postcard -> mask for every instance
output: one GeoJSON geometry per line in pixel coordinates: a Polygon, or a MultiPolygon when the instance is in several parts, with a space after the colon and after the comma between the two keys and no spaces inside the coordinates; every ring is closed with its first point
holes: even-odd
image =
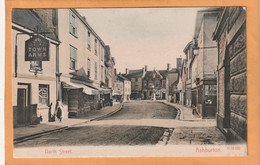
{"type": "Polygon", "coordinates": [[[69,164],[73,163],[112,164],[121,161],[127,164],[138,163],[162,164],[183,162],[205,164],[211,160],[213,164],[219,162],[235,162],[240,165],[249,162],[256,164],[259,160],[259,104],[259,66],[258,21],[252,18],[258,18],[257,2],[229,2],[203,3],[199,1],[178,3],[168,2],[155,3],[141,2],[97,3],[88,1],[74,4],[60,0],[52,4],[40,2],[13,3],[13,1],[6,1],[6,64],[5,107],[6,131],[6,163],[11,164],[22,162],[31,164],[39,160],[44,164],[51,160],[54,164],[62,163],[69,164]]]}

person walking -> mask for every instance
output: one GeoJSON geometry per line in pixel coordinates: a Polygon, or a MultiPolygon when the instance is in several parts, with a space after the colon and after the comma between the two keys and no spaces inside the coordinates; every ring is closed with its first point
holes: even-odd
{"type": "Polygon", "coordinates": [[[58,100],[57,99],[56,107],[55,111],[56,109],[56,116],[60,123],[62,120],[62,106],[60,101],[58,100]]]}

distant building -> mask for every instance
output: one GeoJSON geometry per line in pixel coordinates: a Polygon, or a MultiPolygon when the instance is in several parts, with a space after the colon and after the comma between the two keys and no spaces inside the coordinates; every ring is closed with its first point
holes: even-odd
{"type": "MultiPolygon", "coordinates": [[[[120,100],[123,101],[128,101],[130,100],[131,90],[131,81],[127,79],[127,78],[120,74],[118,74],[117,76],[116,74],[117,83],[115,84],[119,84],[115,86],[120,88],[117,89],[120,89],[119,93],[118,91],[119,95],[121,95],[120,100]],[[122,89],[121,87],[122,85],[122,89]]],[[[116,89],[117,88],[113,89],[116,90],[116,89]]]]}
{"type": "Polygon", "coordinates": [[[217,23],[217,17],[221,9],[219,8],[211,8],[207,9],[198,11],[196,21],[195,31],[194,38],[194,54],[192,64],[192,104],[196,109],[201,118],[215,118],[216,114],[217,104],[217,93],[216,76],[217,60],[218,62],[217,55],[217,44],[212,39],[212,35],[217,23]]]}
{"type": "Polygon", "coordinates": [[[247,57],[246,48],[246,11],[241,7],[225,7],[219,16],[218,22],[214,34],[214,38],[217,42],[218,48],[218,56],[217,75],[218,79],[217,86],[218,84],[217,119],[217,126],[226,136],[228,140],[235,140],[243,142],[247,141],[247,68],[246,70],[247,65],[246,61],[247,57]]]}
{"type": "Polygon", "coordinates": [[[167,79],[168,70],[155,70],[155,69],[152,71],[147,71],[142,81],[142,87],[143,99],[154,100],[164,100],[168,97],[166,89],[167,84],[168,86],[167,79]]]}
{"type": "Polygon", "coordinates": [[[142,97],[142,81],[145,74],[147,70],[147,66],[144,67],[146,68],[135,70],[128,70],[128,68],[126,68],[126,73],[122,75],[131,81],[131,94],[130,98],[133,99],[142,99],[143,95],[142,97]]]}
{"type": "MultiPolygon", "coordinates": [[[[47,24],[34,10],[28,9],[12,9],[12,77],[13,121],[14,127],[19,125],[30,124],[37,124],[41,122],[48,122],[51,118],[51,114],[54,113],[57,95],[57,87],[56,89],[57,78],[55,73],[57,70],[57,62],[58,50],[60,42],[57,37],[54,31],[46,26],[47,24]],[[51,102],[53,106],[50,106],[51,102]]],[[[53,25],[54,27],[56,23],[54,19],[53,25]]]]}
{"type": "Polygon", "coordinates": [[[177,87],[179,94],[180,97],[179,104],[184,105],[186,105],[186,88],[187,72],[187,60],[185,59],[183,59],[181,66],[181,70],[179,70],[178,86],[177,87]]]}
{"type": "Polygon", "coordinates": [[[186,105],[191,106],[191,98],[192,100],[191,93],[191,86],[192,70],[192,65],[191,65],[193,57],[193,46],[192,42],[193,41],[189,42],[186,46],[183,51],[185,53],[187,62],[186,70],[187,74],[186,87],[186,105]]]}
{"type": "Polygon", "coordinates": [[[168,81],[167,81],[168,83],[167,88],[170,88],[167,90],[169,94],[168,95],[168,101],[170,102],[177,103],[179,100],[179,93],[177,89],[178,84],[178,80],[179,72],[177,68],[181,68],[181,62],[179,57],[177,60],[176,58],[176,68],[172,68],[168,67],[169,69],[167,76],[168,81]]]}

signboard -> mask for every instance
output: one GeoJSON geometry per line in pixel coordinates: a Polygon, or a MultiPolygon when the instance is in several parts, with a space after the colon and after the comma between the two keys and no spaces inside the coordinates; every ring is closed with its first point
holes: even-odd
{"type": "Polygon", "coordinates": [[[48,98],[48,88],[43,88],[39,89],[39,97],[42,98],[48,98]]]}
{"type": "Polygon", "coordinates": [[[46,39],[42,37],[38,36],[33,36],[33,37],[26,41],[25,42],[25,61],[49,61],[49,41],[46,39]]]}

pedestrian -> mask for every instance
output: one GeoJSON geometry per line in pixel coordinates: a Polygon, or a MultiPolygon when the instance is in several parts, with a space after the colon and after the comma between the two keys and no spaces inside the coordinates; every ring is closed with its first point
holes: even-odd
{"type": "Polygon", "coordinates": [[[62,120],[62,111],[60,107],[60,105],[57,110],[57,117],[61,123],[62,120]]]}
{"type": "Polygon", "coordinates": [[[48,114],[48,121],[51,122],[52,118],[51,111],[52,105],[52,101],[48,106],[49,109],[48,114]]]}
{"type": "Polygon", "coordinates": [[[56,107],[55,108],[55,112],[56,116],[61,123],[62,119],[62,107],[61,102],[57,99],[56,107]]]}

